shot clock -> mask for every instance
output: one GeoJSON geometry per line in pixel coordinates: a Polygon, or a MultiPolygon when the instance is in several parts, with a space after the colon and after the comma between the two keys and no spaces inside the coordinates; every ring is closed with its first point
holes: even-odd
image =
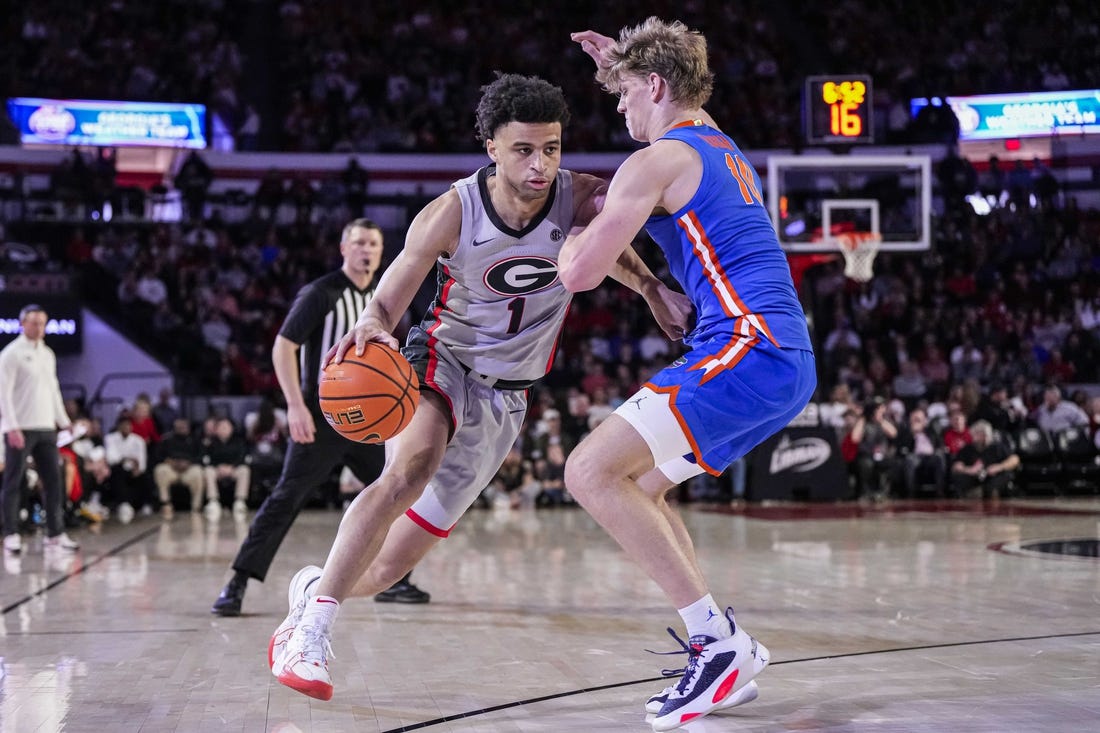
{"type": "Polygon", "coordinates": [[[804,112],[807,143],[812,144],[848,144],[873,142],[872,108],[872,83],[870,75],[852,75],[808,76],[805,87],[804,112]]]}

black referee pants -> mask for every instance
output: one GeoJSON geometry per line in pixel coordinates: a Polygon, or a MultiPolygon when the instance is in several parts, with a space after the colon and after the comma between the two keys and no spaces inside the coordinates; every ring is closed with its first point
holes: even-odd
{"type": "Polygon", "coordinates": [[[234,570],[263,581],[278,549],[298,514],[317,488],[328,479],[334,467],[341,464],[349,466],[359,479],[369,484],[377,478],[384,465],[384,448],[380,445],[359,444],[345,438],[332,429],[322,415],[316,399],[307,399],[316,429],[314,442],[309,444],[290,442],[278,482],[261,505],[250,526],[249,531],[232,565],[234,570]]]}

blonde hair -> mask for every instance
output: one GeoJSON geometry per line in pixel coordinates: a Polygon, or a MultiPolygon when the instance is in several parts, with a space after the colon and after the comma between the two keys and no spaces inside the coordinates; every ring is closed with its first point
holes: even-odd
{"type": "Polygon", "coordinates": [[[670,86],[671,99],[687,107],[700,107],[708,101],[712,92],[714,75],[709,69],[707,58],[707,41],[701,33],[690,29],[680,21],[665,22],[652,15],[636,27],[623,27],[615,47],[610,53],[610,65],[597,71],[597,79],[606,91],[617,95],[623,77],[627,75],[645,76],[654,72],[670,86]]]}

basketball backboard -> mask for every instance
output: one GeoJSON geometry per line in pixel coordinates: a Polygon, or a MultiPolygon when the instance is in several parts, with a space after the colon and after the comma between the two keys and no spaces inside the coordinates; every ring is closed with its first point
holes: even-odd
{"type": "Polygon", "coordinates": [[[834,238],[841,233],[863,232],[881,235],[881,251],[919,251],[928,249],[931,242],[931,161],[928,156],[844,155],[806,155],[802,156],[771,156],[768,160],[768,207],[781,245],[791,253],[836,252],[838,246],[834,238]]]}

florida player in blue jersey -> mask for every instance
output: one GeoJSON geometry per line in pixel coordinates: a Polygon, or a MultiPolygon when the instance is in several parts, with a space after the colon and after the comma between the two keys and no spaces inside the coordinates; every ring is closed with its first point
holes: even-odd
{"type": "Polygon", "coordinates": [[[664,498],[673,486],[704,471],[716,474],[784,426],[804,408],[816,386],[814,359],[806,322],[785,259],[763,203],[759,178],[738,147],[703,109],[712,89],[704,36],[679,23],[650,18],[638,26],[624,29],[617,40],[587,30],[572,36],[597,63],[597,80],[619,99],[618,108],[632,137],[649,145],[631,154],[614,175],[602,210],[583,232],[568,238],[559,261],[562,282],[573,292],[596,288],[642,227],[660,245],[672,272],[694,304],[696,323],[684,339],[692,351],[660,372],[587,437],[569,457],[564,473],[567,489],[657,583],[680,612],[687,629],[689,662],[681,682],[650,700],[663,703],[652,722],[655,730],[669,730],[730,703],[768,663],[768,651],[741,628],[730,609],[717,605],[702,574],[686,526],[664,498]]]}

